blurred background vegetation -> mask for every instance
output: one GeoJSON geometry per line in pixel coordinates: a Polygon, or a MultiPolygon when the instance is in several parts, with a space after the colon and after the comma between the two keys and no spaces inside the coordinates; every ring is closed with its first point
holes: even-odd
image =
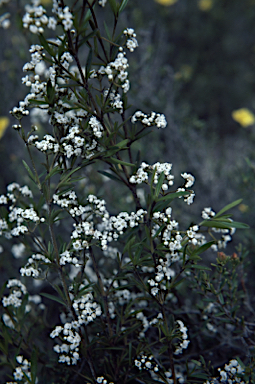
{"type": "MultiPolygon", "coordinates": [[[[247,108],[251,113],[255,112],[255,0],[130,0],[121,18],[121,28],[131,27],[136,30],[139,47],[134,53],[129,54],[131,90],[129,94],[133,105],[130,113],[138,109],[148,112],[152,110],[165,114],[168,122],[167,129],[158,131],[154,130],[138,147],[141,151],[141,159],[151,163],[158,161],[173,163],[173,172],[179,185],[178,179],[181,172],[191,172],[196,178],[195,191],[197,196],[194,205],[181,212],[187,222],[199,220],[199,216],[203,207],[210,206],[216,211],[228,203],[242,197],[243,202],[235,213],[235,219],[246,222],[251,226],[251,230],[238,232],[235,244],[240,241],[252,252],[254,244],[255,211],[254,207],[255,175],[255,126],[251,118],[251,124],[241,124],[233,119],[232,112],[241,108],[247,108]]],[[[30,36],[21,27],[21,18],[24,13],[24,3],[10,5],[13,12],[12,24],[9,29],[1,30],[0,48],[0,82],[1,86],[0,121],[0,128],[7,125],[5,117],[9,117],[9,110],[26,96],[26,87],[21,84],[22,67],[29,59],[30,36]]],[[[22,185],[27,182],[27,176],[20,159],[26,156],[23,145],[10,123],[0,141],[1,174],[0,183],[0,193],[4,193],[6,185],[15,180],[22,185]]],[[[107,6],[102,12],[101,18],[107,20],[107,6]]],[[[48,0],[43,0],[45,7],[48,0]]]]}

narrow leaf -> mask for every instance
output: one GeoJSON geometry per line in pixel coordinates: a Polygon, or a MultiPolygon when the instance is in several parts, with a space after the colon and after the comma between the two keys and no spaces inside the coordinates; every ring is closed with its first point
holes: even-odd
{"type": "Polygon", "coordinates": [[[164,172],[161,172],[161,174],[158,180],[158,182],[155,189],[155,197],[157,198],[161,189],[162,186],[165,178],[165,176],[164,172]]]}
{"type": "Polygon", "coordinates": [[[117,5],[116,0],[109,0],[109,3],[112,10],[115,16],[117,15],[117,10],[118,12],[117,8],[117,5]]]}
{"type": "Polygon", "coordinates": [[[122,0],[122,2],[119,8],[119,14],[122,12],[128,3],[129,0],[122,0]]]}
{"type": "Polygon", "coordinates": [[[224,298],[222,294],[223,293],[219,293],[218,297],[221,304],[223,305],[225,301],[224,302],[224,298]]]}
{"type": "Polygon", "coordinates": [[[35,181],[35,177],[33,173],[27,163],[23,160],[22,159],[23,164],[32,180],[35,181]]]}
{"type": "Polygon", "coordinates": [[[113,163],[119,164],[127,166],[135,167],[135,165],[131,163],[126,162],[118,159],[116,159],[112,157],[110,157],[110,161],[113,163]]]}
{"type": "Polygon", "coordinates": [[[40,293],[40,295],[45,297],[49,299],[57,302],[65,306],[67,305],[59,298],[50,294],[46,293],[40,293]]]}
{"type": "Polygon", "coordinates": [[[220,210],[214,217],[215,218],[219,217],[221,214],[234,207],[238,205],[242,202],[243,199],[239,199],[229,204],[220,210]]]}
{"type": "Polygon", "coordinates": [[[193,252],[192,252],[191,256],[196,255],[194,254],[198,255],[204,252],[208,249],[214,244],[215,244],[215,241],[211,241],[201,246],[193,252]]]}
{"type": "Polygon", "coordinates": [[[122,182],[122,181],[112,174],[108,172],[104,171],[97,170],[99,171],[97,172],[113,180],[120,182],[122,182]]]}
{"type": "Polygon", "coordinates": [[[86,63],[86,78],[88,78],[90,74],[91,63],[92,61],[92,56],[93,52],[92,49],[90,49],[86,63]]]}
{"type": "Polygon", "coordinates": [[[230,221],[223,221],[205,220],[207,221],[203,221],[200,225],[202,226],[218,228],[226,229],[237,228],[242,229],[246,229],[250,227],[246,224],[240,222],[230,221]]]}
{"type": "Polygon", "coordinates": [[[157,200],[160,201],[164,201],[162,200],[167,201],[165,200],[171,201],[176,198],[179,197],[183,196],[188,195],[191,193],[187,191],[180,191],[178,192],[170,193],[164,196],[157,200]]]}

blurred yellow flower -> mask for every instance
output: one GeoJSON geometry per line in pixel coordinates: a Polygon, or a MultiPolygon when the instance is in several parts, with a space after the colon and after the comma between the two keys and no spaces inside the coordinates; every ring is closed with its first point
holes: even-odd
{"type": "Polygon", "coordinates": [[[240,204],[238,207],[239,210],[243,213],[250,211],[249,210],[249,206],[245,204],[240,204]]]}
{"type": "Polygon", "coordinates": [[[255,118],[254,114],[248,109],[246,108],[242,108],[232,112],[232,118],[237,122],[243,127],[247,127],[254,124],[255,122],[255,118]]]}
{"type": "Polygon", "coordinates": [[[156,2],[162,5],[169,6],[170,6],[176,3],[178,0],[155,0],[156,2]]]}
{"type": "Polygon", "coordinates": [[[213,0],[199,0],[198,2],[198,6],[200,10],[204,11],[208,11],[212,8],[213,4],[213,0]]]}
{"type": "Polygon", "coordinates": [[[10,122],[9,118],[7,117],[0,117],[0,140],[4,134],[4,133],[10,122]]]}

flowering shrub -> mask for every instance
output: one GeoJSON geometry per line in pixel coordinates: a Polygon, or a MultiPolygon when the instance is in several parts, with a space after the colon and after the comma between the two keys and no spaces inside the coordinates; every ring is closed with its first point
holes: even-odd
{"type": "Polygon", "coordinates": [[[178,202],[189,205],[193,203],[195,177],[187,172],[181,173],[177,189],[171,163],[146,164],[136,156],[136,142],[151,131],[151,127],[162,129],[167,127],[165,115],[155,112],[147,113],[137,110],[129,114],[128,93],[130,86],[128,70],[128,57],[139,45],[133,28],[118,32],[118,20],[128,0],[66,2],[54,0],[51,12],[35,0],[26,6],[23,24],[38,40],[30,48],[31,60],[22,67],[25,74],[21,81],[30,89],[25,98],[10,112],[19,121],[13,126],[25,144],[31,163],[22,162],[31,180],[31,186],[12,183],[0,197],[1,210],[0,233],[5,243],[12,242],[13,257],[21,259],[20,270],[2,286],[1,349],[6,383],[183,383],[247,383],[254,378],[252,348],[254,344],[254,325],[246,317],[253,313],[243,279],[240,287],[239,280],[246,254],[241,247],[229,257],[223,252],[235,231],[248,226],[232,220],[228,211],[241,203],[241,199],[229,204],[217,213],[210,207],[204,208],[201,221],[184,226],[178,202]],[[115,200],[105,201],[107,178],[112,183],[111,191],[127,197],[125,209],[117,213],[115,200]],[[104,12],[111,12],[113,24],[101,23],[104,12]],[[96,170],[102,177],[101,187],[94,181],[96,170]],[[27,131],[25,120],[30,115],[33,126],[27,131]],[[46,38],[47,28],[54,31],[54,37],[46,38]],[[215,378],[214,368],[219,367],[220,378],[215,378]],[[225,347],[226,352],[223,358],[221,352],[225,347]]]}

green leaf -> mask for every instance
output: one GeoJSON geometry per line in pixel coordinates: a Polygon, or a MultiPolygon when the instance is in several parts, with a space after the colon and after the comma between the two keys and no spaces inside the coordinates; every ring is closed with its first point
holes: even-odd
{"type": "Polygon", "coordinates": [[[90,75],[90,70],[92,61],[93,51],[94,50],[90,49],[87,59],[86,64],[86,77],[87,79],[90,75]]]}
{"type": "Polygon", "coordinates": [[[158,235],[166,226],[166,224],[163,224],[156,232],[154,236],[153,237],[154,240],[158,235]]]}
{"type": "Polygon", "coordinates": [[[46,293],[40,293],[40,295],[45,297],[49,299],[59,303],[63,305],[64,306],[66,306],[65,302],[64,302],[59,298],[53,295],[46,293]]]}
{"type": "Polygon", "coordinates": [[[55,94],[55,90],[53,86],[52,85],[50,78],[47,82],[46,90],[47,96],[48,101],[50,105],[52,105],[54,101],[55,94]]]}
{"type": "Polygon", "coordinates": [[[115,16],[116,16],[118,11],[117,6],[116,0],[109,0],[109,3],[112,10],[115,16]]]}
{"type": "Polygon", "coordinates": [[[41,44],[44,48],[50,55],[50,56],[54,57],[55,56],[54,51],[49,45],[47,40],[45,38],[43,34],[39,34],[39,39],[41,44]]]}
{"type": "Polygon", "coordinates": [[[122,0],[122,2],[119,8],[119,14],[122,12],[128,3],[129,0],[122,0]]]}
{"type": "Polygon", "coordinates": [[[190,192],[186,191],[180,191],[178,192],[170,193],[164,196],[157,200],[160,201],[167,201],[169,202],[173,200],[178,197],[190,195],[190,192]]]}
{"type": "Polygon", "coordinates": [[[110,159],[110,162],[123,165],[128,166],[135,167],[135,165],[131,163],[126,162],[118,159],[116,159],[112,157],[108,158],[110,159]]]}
{"type": "Polygon", "coordinates": [[[207,221],[203,221],[200,225],[202,226],[219,228],[226,229],[236,228],[241,229],[245,229],[249,228],[249,225],[240,222],[230,221],[210,220],[205,220],[207,221]]]}
{"type": "Polygon", "coordinates": [[[165,176],[164,172],[161,172],[160,177],[159,177],[157,185],[156,185],[154,198],[157,198],[158,196],[164,181],[165,177],[165,176]]]}
{"type": "Polygon", "coordinates": [[[115,145],[118,146],[116,147],[122,148],[126,146],[129,141],[129,139],[124,139],[126,140],[123,140],[115,145]]]}
{"type": "Polygon", "coordinates": [[[218,297],[221,304],[223,305],[225,303],[224,298],[222,294],[223,293],[219,293],[218,297]]]}
{"type": "Polygon", "coordinates": [[[29,99],[29,103],[39,105],[48,105],[48,102],[40,100],[33,99],[29,99]]]}
{"type": "Polygon", "coordinates": [[[33,350],[31,358],[31,376],[32,380],[31,383],[34,384],[36,383],[37,369],[37,354],[35,350],[33,350]]]}
{"type": "Polygon", "coordinates": [[[62,171],[61,167],[60,169],[58,165],[57,167],[53,168],[45,178],[44,182],[45,181],[46,181],[50,178],[56,174],[61,172],[62,171]]]}
{"type": "Polygon", "coordinates": [[[214,314],[214,317],[219,317],[225,315],[225,312],[221,312],[214,314]]]}
{"type": "Polygon", "coordinates": [[[22,159],[23,164],[32,180],[35,182],[35,177],[33,173],[27,163],[23,160],[22,159]]]}
{"type": "Polygon", "coordinates": [[[62,177],[61,175],[61,180],[57,188],[59,188],[61,184],[62,186],[71,176],[73,174],[82,168],[80,166],[67,173],[63,173],[62,177]]]}
{"type": "Polygon", "coordinates": [[[98,32],[99,31],[95,30],[93,31],[87,35],[82,39],[80,41],[78,46],[79,48],[87,41],[97,34],[98,32]]]}
{"type": "Polygon", "coordinates": [[[107,25],[105,21],[104,22],[104,27],[108,38],[111,42],[111,38],[112,39],[107,25]]]}
{"type": "Polygon", "coordinates": [[[215,244],[215,241],[211,241],[209,242],[205,244],[204,244],[195,250],[191,253],[191,258],[194,255],[198,255],[204,252],[208,249],[214,244],[215,244]]]}
{"type": "Polygon", "coordinates": [[[214,219],[218,217],[228,210],[238,205],[242,202],[243,199],[239,199],[229,204],[220,210],[214,217],[214,219]]]}
{"type": "Polygon", "coordinates": [[[112,174],[108,172],[104,171],[102,171],[98,170],[97,172],[104,175],[105,176],[113,180],[120,182],[122,182],[122,181],[112,174]]]}

